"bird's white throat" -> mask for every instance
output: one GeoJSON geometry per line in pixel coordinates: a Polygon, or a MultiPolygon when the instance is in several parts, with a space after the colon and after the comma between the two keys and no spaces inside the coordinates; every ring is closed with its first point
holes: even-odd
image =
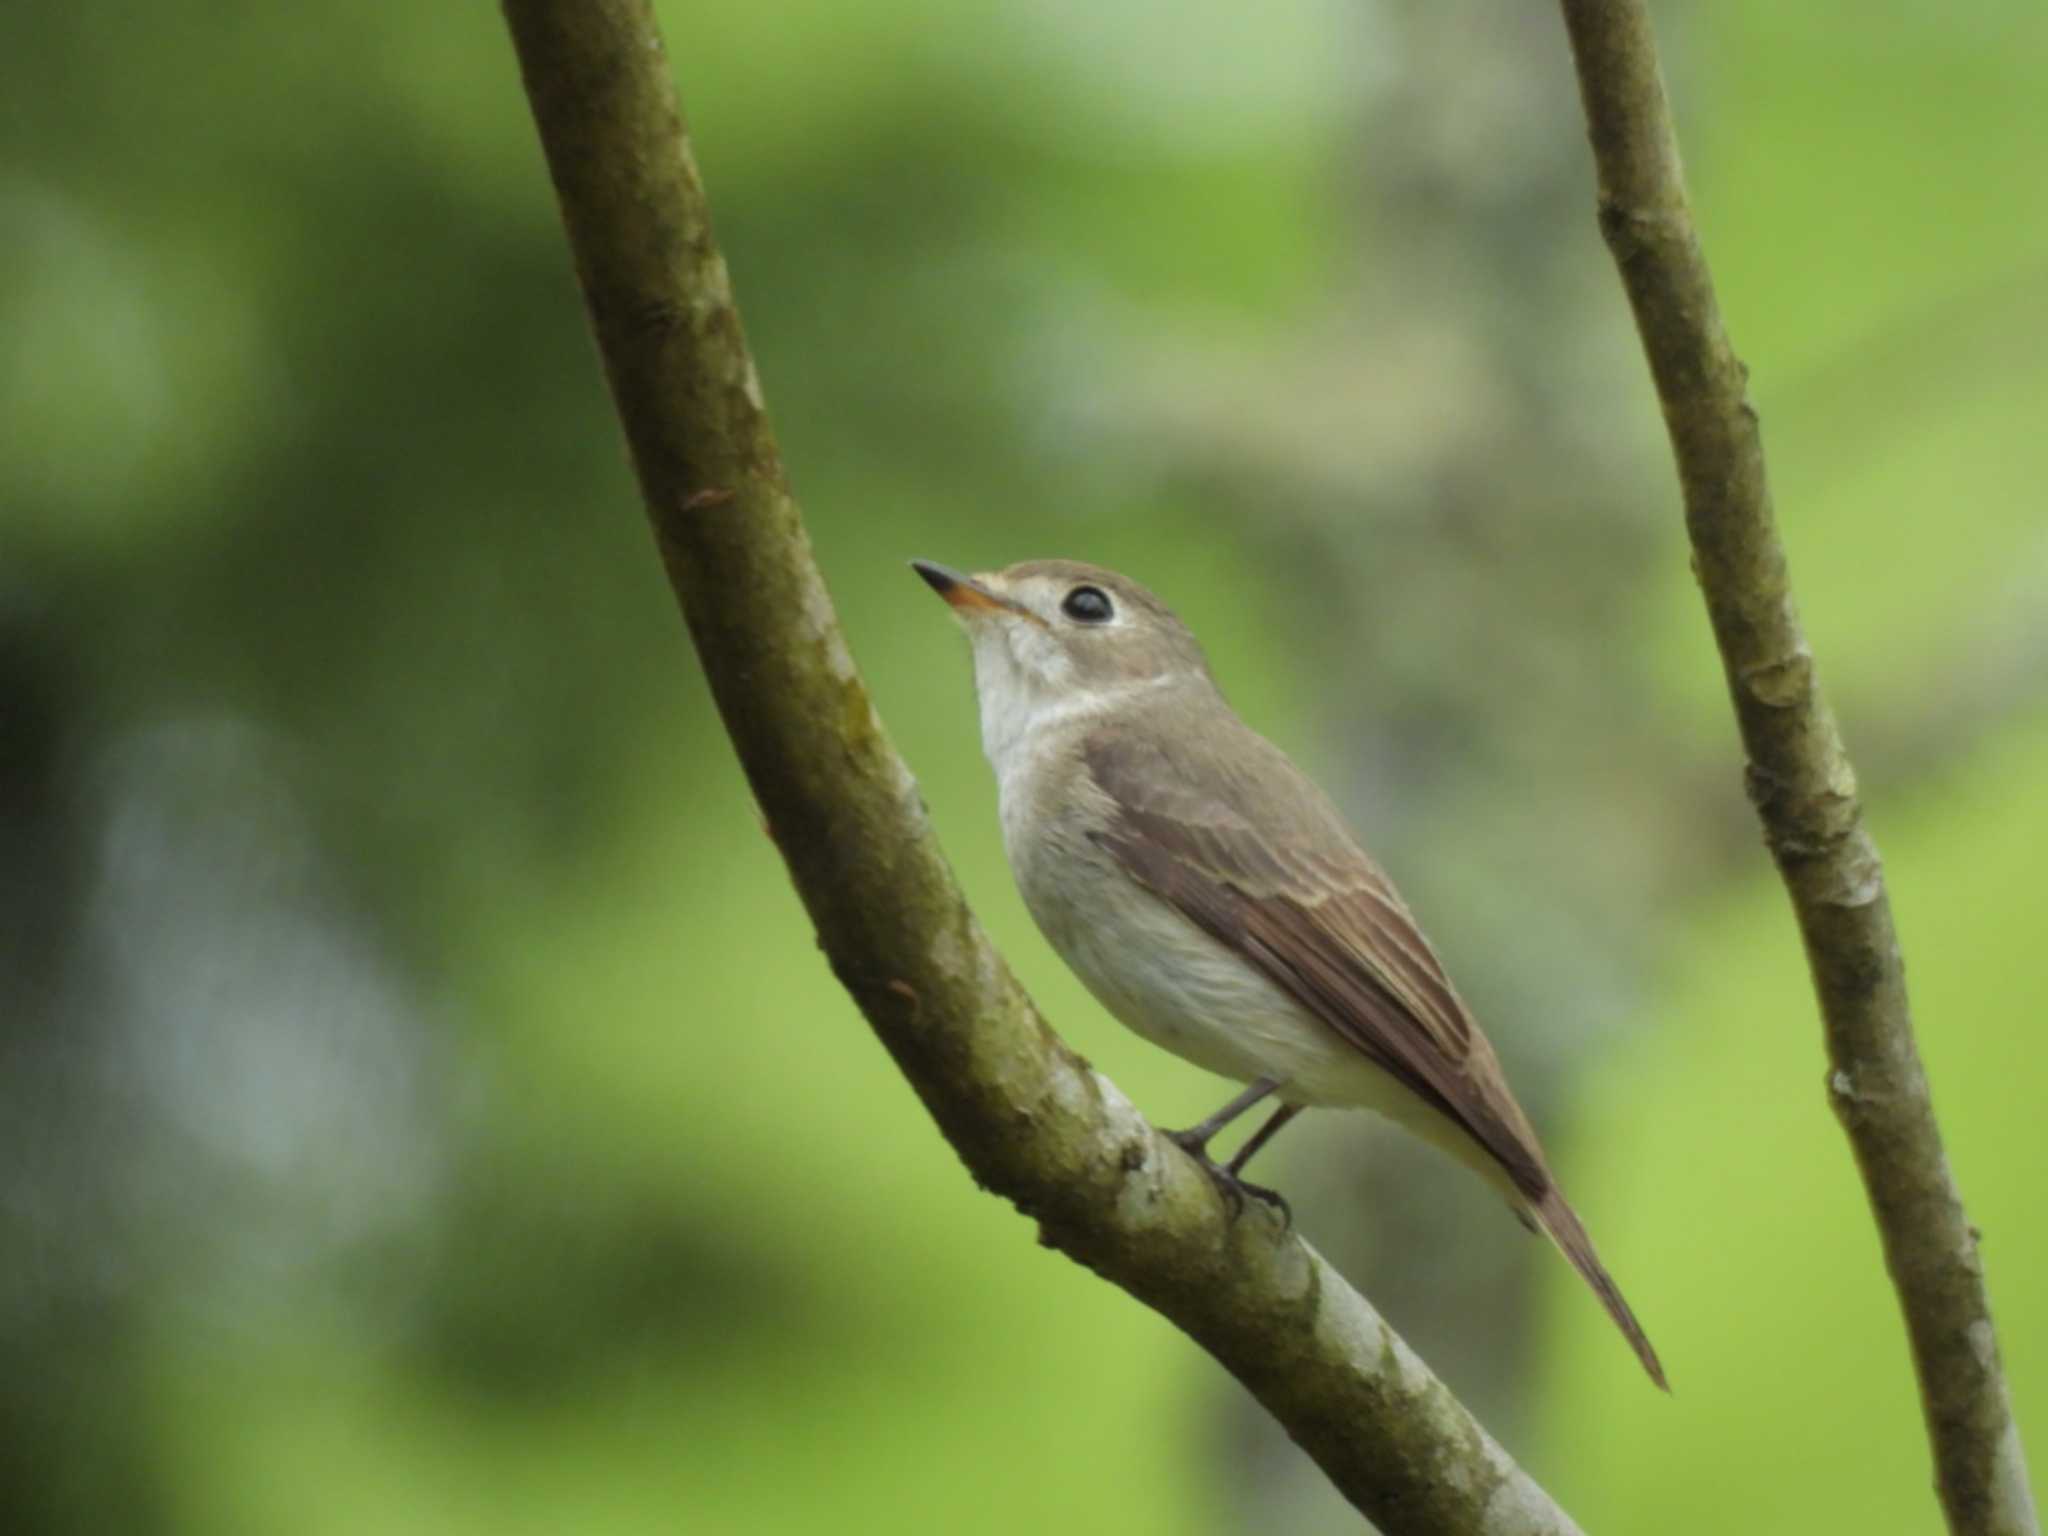
{"type": "Polygon", "coordinates": [[[995,773],[1006,818],[1019,801],[1023,782],[1041,751],[1049,750],[1058,736],[1090,720],[1115,713],[1137,697],[1192,678],[1190,673],[1177,670],[1145,678],[1094,684],[1077,682],[1071,658],[1054,637],[1029,624],[986,624],[973,633],[973,651],[984,751],[995,773]]]}

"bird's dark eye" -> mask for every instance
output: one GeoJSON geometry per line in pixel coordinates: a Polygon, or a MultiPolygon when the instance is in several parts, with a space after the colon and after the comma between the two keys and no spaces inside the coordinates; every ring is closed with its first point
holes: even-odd
{"type": "Polygon", "coordinates": [[[1095,586],[1081,585],[1072,589],[1063,600],[1062,611],[1070,618],[1083,624],[1100,624],[1108,621],[1114,614],[1113,604],[1107,594],[1095,586]]]}

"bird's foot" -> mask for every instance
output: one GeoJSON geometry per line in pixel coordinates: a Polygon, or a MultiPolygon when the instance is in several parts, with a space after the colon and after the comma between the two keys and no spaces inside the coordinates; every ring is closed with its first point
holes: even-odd
{"type": "Polygon", "coordinates": [[[1282,1223],[1283,1230],[1291,1229],[1292,1223],[1291,1207],[1285,1197],[1276,1190],[1244,1180],[1227,1168],[1214,1170],[1220,1177],[1244,1196],[1250,1196],[1277,1211],[1282,1223]]]}
{"type": "Polygon", "coordinates": [[[1243,1213],[1247,1196],[1278,1210],[1284,1229],[1292,1226],[1292,1216],[1290,1204],[1278,1191],[1243,1180],[1234,1169],[1217,1163],[1210,1158],[1206,1149],[1208,1139],[1192,1131],[1163,1132],[1164,1136],[1195,1160],[1219,1191],[1233,1220],[1243,1213]]]}

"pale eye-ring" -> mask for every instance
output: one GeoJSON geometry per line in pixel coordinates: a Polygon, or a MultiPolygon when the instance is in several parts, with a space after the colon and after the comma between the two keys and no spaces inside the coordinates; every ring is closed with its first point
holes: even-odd
{"type": "Polygon", "coordinates": [[[1114,616],[1114,607],[1108,595],[1098,587],[1091,585],[1079,585],[1070,590],[1061,604],[1062,612],[1074,621],[1085,624],[1100,624],[1109,621],[1114,616]]]}

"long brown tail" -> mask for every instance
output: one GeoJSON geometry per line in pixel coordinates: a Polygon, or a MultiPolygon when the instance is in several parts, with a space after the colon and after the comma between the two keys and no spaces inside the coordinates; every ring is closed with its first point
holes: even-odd
{"type": "Polygon", "coordinates": [[[1652,1380],[1664,1391],[1670,1390],[1658,1356],[1621,1292],[1600,1261],[1585,1228],[1561,1194],[1553,1186],[1533,1210],[1543,1228],[1587,1282],[1629,1342],[1652,1380]]]}

